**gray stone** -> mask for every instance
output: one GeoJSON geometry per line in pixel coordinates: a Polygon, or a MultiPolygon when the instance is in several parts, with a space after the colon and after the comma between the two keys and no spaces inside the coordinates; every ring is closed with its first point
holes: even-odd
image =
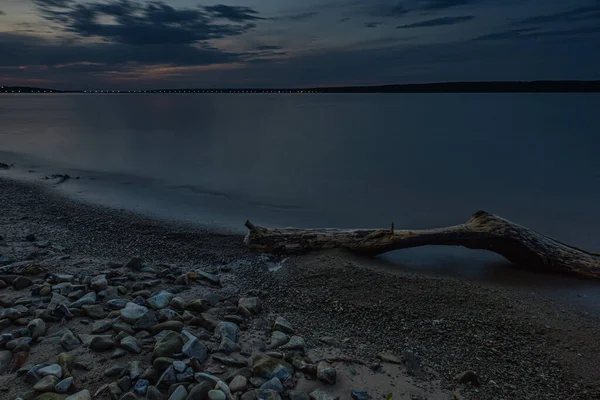
{"type": "Polygon", "coordinates": [[[336,384],[336,372],[335,368],[326,362],[322,361],[317,364],[317,379],[332,385],[336,384]]]}
{"type": "Polygon", "coordinates": [[[129,335],[135,335],[135,331],[131,325],[119,319],[115,321],[117,322],[113,322],[112,327],[113,330],[118,333],[125,333],[129,335]]]}
{"type": "Polygon", "coordinates": [[[354,400],[369,400],[372,398],[371,397],[366,391],[362,391],[352,390],[351,393],[351,398],[354,400]]]}
{"type": "Polygon", "coordinates": [[[116,345],[115,341],[110,336],[104,335],[106,336],[94,336],[89,345],[92,350],[100,352],[113,349],[116,345]]]}
{"type": "Polygon", "coordinates": [[[309,395],[310,400],[336,400],[336,397],[333,396],[319,389],[317,389],[312,392],[309,395]]]}
{"type": "Polygon", "coordinates": [[[120,343],[121,347],[128,351],[136,354],[140,354],[141,352],[141,346],[139,342],[134,338],[130,336],[128,336],[120,341],[120,343]]]}
{"type": "Polygon", "coordinates": [[[132,361],[129,363],[129,367],[128,369],[129,375],[132,380],[138,379],[141,376],[142,372],[141,362],[139,361],[132,361]]]}
{"type": "Polygon", "coordinates": [[[128,353],[124,349],[120,348],[116,348],[111,354],[110,357],[111,359],[115,359],[123,357],[127,355],[128,353]]]}
{"type": "Polygon", "coordinates": [[[169,357],[159,357],[153,360],[153,367],[160,371],[164,371],[172,365],[174,361],[174,359],[169,357]]]}
{"type": "Polygon", "coordinates": [[[208,392],[208,399],[211,400],[225,400],[227,399],[226,395],[223,391],[219,390],[212,390],[208,392]]]}
{"type": "Polygon", "coordinates": [[[61,338],[60,341],[61,345],[66,351],[70,351],[80,346],[81,343],[77,337],[70,331],[64,333],[61,338]]]}
{"type": "Polygon", "coordinates": [[[260,354],[253,358],[253,373],[255,377],[260,377],[265,379],[269,379],[276,377],[283,381],[293,375],[294,369],[291,365],[284,361],[279,359],[273,358],[263,354],[260,354]]]}
{"type": "Polygon", "coordinates": [[[185,304],[185,309],[188,310],[198,313],[202,313],[210,308],[210,304],[208,301],[201,299],[194,299],[185,304]]]}
{"type": "Polygon", "coordinates": [[[37,372],[40,376],[44,377],[50,375],[52,375],[58,378],[61,378],[63,374],[62,368],[60,365],[56,364],[52,364],[45,367],[39,369],[37,372]]]}
{"type": "Polygon", "coordinates": [[[276,320],[273,326],[273,330],[278,331],[289,334],[294,334],[294,330],[292,324],[283,317],[279,316],[276,320]]]}
{"type": "Polygon", "coordinates": [[[206,373],[196,373],[195,376],[195,380],[200,383],[205,382],[211,383],[213,387],[221,380],[217,377],[206,373]]]}
{"type": "Polygon", "coordinates": [[[220,284],[220,277],[219,275],[211,274],[207,272],[200,270],[196,270],[197,275],[201,278],[208,280],[209,282],[213,284],[218,285],[220,284]]]}
{"type": "Polygon", "coordinates": [[[310,398],[307,392],[298,390],[293,390],[288,392],[288,396],[289,400],[310,400],[310,398]]]}
{"type": "Polygon", "coordinates": [[[91,305],[95,304],[97,297],[96,293],[94,292],[90,292],[85,295],[69,305],[70,308],[80,308],[85,305],[91,305]]]}
{"type": "Polygon", "coordinates": [[[180,353],[183,346],[183,342],[178,333],[174,331],[166,331],[167,333],[163,339],[157,342],[155,346],[152,358],[154,359],[158,357],[170,357],[174,354],[180,353]]]}
{"type": "Polygon", "coordinates": [[[138,330],[142,329],[149,330],[156,325],[158,325],[158,320],[154,311],[149,311],[144,314],[137,320],[133,326],[133,329],[138,330]]]}
{"type": "Polygon", "coordinates": [[[216,327],[214,332],[217,339],[222,339],[224,336],[234,342],[238,341],[237,340],[238,326],[231,322],[220,322],[216,327]]]}
{"type": "Polygon", "coordinates": [[[66,398],[65,400],[91,400],[92,398],[90,392],[87,390],[83,390],[81,391],[76,393],[66,398]]]}
{"type": "MultiPolygon", "coordinates": [[[[29,345],[32,341],[32,338],[28,337],[20,337],[10,341],[5,344],[6,349],[16,352],[21,351],[18,349],[22,349],[25,345],[29,345]]],[[[26,350],[27,348],[28,350],[29,346],[27,346],[26,350]]]]}
{"type": "Polygon", "coordinates": [[[271,390],[260,389],[256,391],[257,395],[257,400],[281,400],[281,397],[277,391],[271,390]]]}
{"type": "Polygon", "coordinates": [[[236,392],[242,392],[246,390],[248,385],[248,381],[247,378],[241,375],[238,375],[234,377],[234,378],[229,384],[230,390],[235,393],[236,392]]]}
{"type": "Polygon", "coordinates": [[[259,298],[257,297],[249,297],[247,298],[241,298],[238,303],[238,305],[245,308],[255,315],[261,312],[261,302],[259,298]]]}
{"type": "Polygon", "coordinates": [[[233,366],[238,367],[247,367],[247,361],[238,359],[233,357],[229,357],[217,355],[216,354],[212,356],[213,360],[225,365],[233,366]]]}
{"type": "Polygon", "coordinates": [[[92,328],[92,333],[96,334],[100,333],[104,333],[112,328],[113,322],[109,320],[100,320],[93,323],[92,328]]]}
{"type": "Polygon", "coordinates": [[[170,331],[181,332],[184,326],[184,323],[180,321],[167,321],[160,324],[156,325],[152,328],[152,331],[155,335],[163,331],[170,331]]]}
{"type": "Polygon", "coordinates": [[[129,393],[125,393],[120,399],[121,400],[138,400],[138,398],[134,393],[128,392],[129,393]]]}
{"type": "Polygon", "coordinates": [[[193,339],[189,341],[184,345],[182,349],[182,353],[186,356],[191,358],[195,358],[202,363],[207,359],[208,355],[208,351],[205,345],[198,340],[197,338],[193,338],[193,339]]]}
{"type": "Polygon", "coordinates": [[[150,385],[149,381],[145,379],[139,379],[136,383],[136,384],[133,391],[139,395],[143,395],[146,394],[148,389],[150,385]]]}
{"type": "Polygon", "coordinates": [[[479,379],[478,375],[473,371],[469,370],[460,373],[455,376],[454,378],[457,382],[465,384],[471,383],[470,384],[477,386],[479,385],[479,379]]]}
{"type": "Polygon", "coordinates": [[[250,384],[254,387],[260,388],[264,383],[268,381],[269,380],[264,378],[258,377],[251,377],[249,380],[250,384]]]}
{"type": "Polygon", "coordinates": [[[102,291],[108,287],[108,282],[105,276],[101,275],[96,277],[90,282],[90,288],[96,292],[102,291]]]}
{"type": "Polygon", "coordinates": [[[105,310],[104,309],[102,305],[85,305],[81,307],[83,313],[91,318],[98,319],[103,319],[107,317],[109,313],[105,310]]]}
{"type": "Polygon", "coordinates": [[[257,394],[255,390],[252,390],[245,393],[241,396],[240,400],[257,400],[257,394]]]}
{"type": "Polygon", "coordinates": [[[288,335],[280,331],[273,331],[271,335],[269,347],[270,349],[274,349],[283,345],[289,342],[290,338],[288,335]]]}
{"type": "Polygon", "coordinates": [[[407,368],[407,372],[411,375],[418,375],[421,371],[421,363],[420,358],[417,354],[410,350],[404,350],[403,355],[404,361],[407,368]]]}
{"type": "Polygon", "coordinates": [[[173,294],[165,291],[163,291],[158,294],[147,299],[147,304],[152,308],[156,310],[162,309],[168,306],[174,296],[173,294]]]}
{"type": "Polygon", "coordinates": [[[280,380],[275,377],[270,380],[264,383],[260,388],[260,389],[265,390],[273,390],[277,392],[278,393],[283,393],[284,389],[282,384],[280,380]]]}
{"type": "Polygon", "coordinates": [[[178,386],[168,399],[170,400],[186,400],[188,393],[186,389],[183,385],[179,386],[178,386]]]}
{"type": "Polygon", "coordinates": [[[104,371],[104,376],[110,377],[120,375],[125,369],[127,365],[119,364],[115,364],[108,368],[104,371]]]}
{"type": "Polygon", "coordinates": [[[125,308],[128,302],[127,300],[118,298],[116,299],[112,299],[106,302],[107,306],[112,310],[119,310],[125,308]]]}
{"type": "Polygon", "coordinates": [[[202,382],[197,384],[189,391],[189,392],[188,396],[186,400],[193,400],[204,399],[208,398],[208,394],[210,390],[212,390],[214,386],[207,382],[202,382]]]}
{"type": "Polygon", "coordinates": [[[44,335],[46,331],[46,325],[44,321],[41,319],[37,318],[32,320],[28,323],[27,327],[30,333],[31,338],[35,341],[38,338],[44,336],[44,335]]]}
{"type": "Polygon", "coordinates": [[[233,341],[226,337],[223,337],[219,346],[219,351],[220,351],[226,354],[230,354],[235,352],[239,352],[241,350],[241,346],[233,341]]]}
{"type": "Polygon", "coordinates": [[[379,352],[378,357],[384,362],[395,364],[403,364],[403,362],[402,358],[396,356],[390,353],[380,353],[379,352]]]}
{"type": "Polygon", "coordinates": [[[74,378],[72,377],[68,377],[59,382],[55,387],[55,391],[58,393],[67,393],[67,392],[70,388],[73,382],[74,378]]]}
{"type": "Polygon", "coordinates": [[[137,320],[138,320],[148,312],[148,310],[146,307],[138,305],[132,302],[129,302],[124,309],[121,310],[121,318],[126,322],[131,324],[135,324],[137,320]]]}
{"type": "Polygon", "coordinates": [[[13,282],[13,287],[17,290],[25,289],[33,284],[32,280],[23,276],[18,276],[13,282]]]}
{"type": "Polygon", "coordinates": [[[146,393],[146,399],[149,400],[165,400],[165,398],[158,389],[154,386],[149,386],[146,393]]]}
{"type": "Polygon", "coordinates": [[[139,271],[140,270],[143,268],[143,263],[141,258],[135,257],[134,256],[125,266],[125,268],[127,268],[139,271]]]}
{"type": "Polygon", "coordinates": [[[173,297],[170,303],[170,306],[173,308],[180,310],[184,310],[185,308],[185,302],[182,298],[178,297],[173,297]]]}
{"type": "Polygon", "coordinates": [[[163,322],[166,321],[179,320],[181,319],[179,315],[176,311],[173,310],[168,308],[165,308],[158,311],[158,315],[159,321],[163,322]]]}
{"type": "Polygon", "coordinates": [[[49,375],[45,376],[34,385],[33,389],[38,392],[53,392],[55,388],[55,386],[59,383],[59,379],[56,376],[52,375],[49,375]]]}
{"type": "Polygon", "coordinates": [[[288,343],[280,347],[282,349],[280,350],[289,351],[295,351],[304,352],[305,346],[305,341],[302,337],[296,336],[292,336],[288,342],[288,343]]]}

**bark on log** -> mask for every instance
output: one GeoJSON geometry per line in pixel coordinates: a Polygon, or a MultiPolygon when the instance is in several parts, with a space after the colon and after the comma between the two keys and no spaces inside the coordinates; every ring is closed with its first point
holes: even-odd
{"type": "Polygon", "coordinates": [[[250,230],[244,241],[252,249],[268,253],[291,254],[299,254],[317,250],[344,248],[360,254],[373,256],[390,251],[428,245],[441,245],[462,246],[467,248],[488,250],[500,254],[513,263],[528,268],[546,271],[565,272],[591,278],[600,278],[600,254],[591,253],[568,245],[492,214],[479,210],[464,224],[442,228],[423,230],[394,230],[393,225],[391,229],[360,229],[354,230],[324,229],[268,228],[257,226],[248,220],[245,225],[250,230]]]}

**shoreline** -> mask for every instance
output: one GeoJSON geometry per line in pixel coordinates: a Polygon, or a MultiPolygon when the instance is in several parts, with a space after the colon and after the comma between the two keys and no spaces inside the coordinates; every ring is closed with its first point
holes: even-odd
{"type": "MultiPolygon", "coordinates": [[[[600,396],[599,344],[594,340],[600,331],[599,319],[553,303],[540,296],[513,289],[493,287],[446,277],[424,275],[385,269],[380,261],[361,258],[341,251],[332,251],[279,260],[249,252],[244,246],[241,235],[223,234],[181,223],[154,219],[128,212],[77,202],[59,195],[42,186],[0,178],[0,234],[3,238],[0,254],[20,263],[37,251],[33,261],[50,272],[71,273],[86,270],[92,277],[107,272],[107,262],[118,261],[124,276],[129,272],[123,264],[133,257],[140,257],[156,270],[173,268],[183,271],[197,269],[220,274],[221,284],[217,287],[194,284],[177,296],[187,300],[216,293],[223,299],[214,313],[220,316],[241,297],[259,290],[263,310],[242,323],[248,327],[239,338],[242,345],[256,340],[268,343],[269,326],[278,315],[287,318],[305,342],[310,359],[347,360],[332,361],[339,379],[336,385],[324,385],[301,375],[296,386],[309,393],[316,387],[347,399],[351,390],[366,389],[373,398],[379,398],[391,389],[395,399],[416,396],[445,399],[455,393],[458,399],[519,398],[546,399],[553,398],[586,399],[600,396]],[[377,356],[383,352],[400,357],[412,353],[418,355],[421,372],[412,377],[405,366],[382,362],[377,356]],[[477,387],[456,382],[454,376],[468,370],[476,371],[481,385],[477,387]],[[36,241],[24,240],[28,233],[35,233],[36,241]],[[373,372],[368,366],[380,362],[381,368],[373,372]]],[[[10,399],[31,386],[13,374],[5,374],[0,380],[10,399]]],[[[78,371],[73,374],[78,388],[94,390],[115,379],[100,377],[93,379],[78,371]]],[[[73,351],[77,356],[106,368],[115,360],[98,361],[96,354],[82,346],[73,351]]],[[[89,334],[91,327],[74,322],[76,318],[66,325],[78,335],[89,334]]],[[[38,350],[46,347],[43,343],[31,346],[30,361],[45,362],[38,350]]],[[[151,292],[172,287],[173,283],[163,278],[158,286],[150,288],[151,292]]],[[[0,293],[13,298],[20,293],[8,287],[0,293]]],[[[145,349],[139,358],[145,368],[150,363],[145,349]]],[[[149,272],[142,275],[154,281],[155,276],[149,272]]],[[[42,275],[30,277],[33,281],[42,281],[42,275]]],[[[52,358],[62,352],[53,348],[52,358]]]]}

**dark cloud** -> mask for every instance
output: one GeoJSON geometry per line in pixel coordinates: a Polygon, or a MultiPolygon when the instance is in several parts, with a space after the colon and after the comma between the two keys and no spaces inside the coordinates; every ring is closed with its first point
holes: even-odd
{"type": "Polygon", "coordinates": [[[0,11],[0,16],[3,15],[5,15],[5,12],[1,10],[0,11]]]}
{"type": "Polygon", "coordinates": [[[115,43],[139,45],[190,45],[198,42],[242,34],[256,26],[249,21],[261,19],[256,11],[246,7],[234,7],[219,5],[195,9],[184,8],[177,9],[159,1],[148,3],[139,3],[128,0],[111,0],[107,2],[75,3],[69,0],[36,0],[41,15],[47,19],[62,24],[65,30],[84,37],[98,37],[115,43]],[[100,17],[112,17],[115,23],[103,23],[100,17]],[[226,20],[233,23],[220,23],[219,20],[226,20]]]}
{"type": "Polygon", "coordinates": [[[401,4],[393,5],[378,4],[378,5],[367,6],[365,9],[367,15],[375,17],[400,17],[405,15],[410,11],[401,4]]]}
{"type": "Polygon", "coordinates": [[[481,0],[423,0],[418,3],[421,10],[442,10],[452,8],[454,7],[467,5],[475,3],[481,0]]]}
{"type": "Polygon", "coordinates": [[[290,15],[277,18],[273,18],[276,20],[287,21],[301,21],[308,20],[318,15],[319,13],[315,11],[311,11],[313,12],[306,12],[295,14],[290,15]]]}
{"type": "Polygon", "coordinates": [[[383,23],[381,22],[365,22],[364,25],[364,27],[369,28],[375,28],[381,25],[383,23]]]}
{"type": "Polygon", "coordinates": [[[277,50],[281,50],[282,48],[282,47],[274,45],[260,45],[254,47],[254,50],[264,51],[277,50]]]}
{"type": "Polygon", "coordinates": [[[185,45],[150,45],[140,46],[116,43],[79,44],[67,43],[54,43],[30,36],[5,33],[0,33],[0,66],[14,66],[41,65],[49,67],[55,67],[60,65],[81,63],[88,64],[102,64],[105,70],[118,69],[122,66],[131,63],[150,65],[180,65],[189,66],[231,63],[240,60],[241,54],[229,53],[207,47],[201,47],[185,45]]]}
{"type": "Polygon", "coordinates": [[[425,27],[431,27],[453,25],[462,23],[467,22],[475,18],[474,16],[458,16],[456,17],[444,17],[427,20],[411,24],[397,26],[398,29],[405,29],[425,27]]]}
{"type": "Polygon", "coordinates": [[[351,20],[352,19],[348,17],[344,17],[346,18],[343,18],[337,21],[339,23],[341,23],[346,22],[351,20]]]}
{"type": "Polygon", "coordinates": [[[512,29],[502,32],[488,34],[477,37],[472,40],[477,41],[492,41],[499,40],[514,39],[523,37],[527,37],[527,34],[537,29],[535,28],[525,28],[523,29],[512,29]]]}
{"type": "Polygon", "coordinates": [[[233,22],[244,22],[248,21],[261,20],[265,18],[260,17],[258,12],[251,8],[247,7],[234,6],[230,6],[219,4],[220,5],[210,6],[204,7],[205,10],[214,17],[217,18],[226,19],[233,22]]]}
{"type": "Polygon", "coordinates": [[[518,21],[518,24],[540,24],[558,22],[571,22],[588,20],[593,19],[600,19],[600,2],[596,5],[575,8],[567,11],[551,14],[541,15],[529,17],[518,21]]]}

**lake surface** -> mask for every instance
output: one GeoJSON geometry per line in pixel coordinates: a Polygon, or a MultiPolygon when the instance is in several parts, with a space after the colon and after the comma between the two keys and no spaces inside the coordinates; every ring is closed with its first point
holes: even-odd
{"type": "MultiPolygon", "coordinates": [[[[82,177],[58,188],[82,199],[159,216],[241,231],[246,218],[265,225],[312,227],[389,227],[393,219],[397,228],[425,228],[465,222],[478,208],[489,211],[574,245],[600,252],[600,94],[388,94],[384,95],[234,94],[70,95],[0,95],[0,162],[15,162],[16,168],[8,172],[36,179],[53,172],[82,177]]],[[[470,275],[497,275],[495,267],[481,268],[481,264],[502,261],[490,254],[449,249],[429,248],[398,252],[394,259],[418,269],[426,265],[435,270],[470,275]]]]}

